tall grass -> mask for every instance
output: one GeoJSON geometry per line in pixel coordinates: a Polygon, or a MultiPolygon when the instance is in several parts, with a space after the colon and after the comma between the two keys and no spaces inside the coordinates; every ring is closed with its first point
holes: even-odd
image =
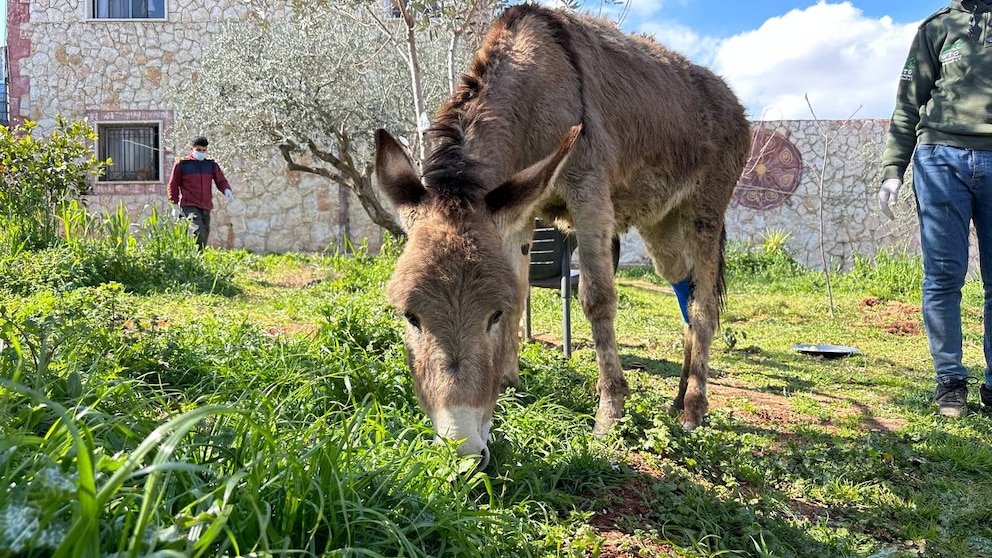
{"type": "Polygon", "coordinates": [[[921,299],[922,293],[922,257],[888,251],[882,251],[873,258],[860,254],[855,254],[852,269],[838,279],[849,288],[863,289],[867,294],[885,300],[921,299]]]}
{"type": "Polygon", "coordinates": [[[165,218],[152,206],[148,216],[138,223],[133,223],[127,209],[120,205],[113,211],[98,215],[91,214],[77,202],[69,202],[57,213],[62,235],[47,248],[24,254],[18,246],[7,246],[10,256],[0,257],[0,286],[16,294],[26,294],[47,289],[63,291],[115,282],[134,292],[173,290],[189,290],[205,292],[225,292],[230,289],[230,269],[211,265],[197,249],[184,223],[165,218]]]}
{"type": "MultiPolygon", "coordinates": [[[[119,269],[143,278],[139,281],[54,282],[0,292],[0,531],[0,556],[538,556],[827,556],[918,555],[922,539],[932,555],[978,555],[992,540],[981,503],[992,493],[974,480],[992,473],[989,420],[979,415],[953,424],[933,419],[909,338],[894,337],[864,324],[876,315],[839,312],[840,325],[817,321],[822,312],[806,293],[818,288],[818,276],[794,265],[784,248],[730,250],[731,302],[724,318],[748,337],[736,347],[712,349],[714,400],[706,424],[687,434],[666,411],[679,380],[681,322],[673,299],[654,291],[621,287],[623,356],[632,390],[621,425],[605,439],[591,437],[596,377],[595,351],[581,316],[576,316],[576,352],[565,362],[558,347],[530,341],[521,348],[521,386],[501,395],[494,421],[491,465],[474,473],[475,460],[457,457],[450,443],[437,443],[417,400],[405,362],[400,319],[386,306],[382,288],[391,273],[396,246],[377,256],[358,249],[348,254],[260,256],[241,251],[189,251],[189,238],[166,222],[131,223],[121,212],[90,221],[66,212],[64,260],[48,259],[51,275],[66,277],[91,248],[98,251],[91,269],[119,269]],[[788,351],[788,339],[798,334],[844,334],[860,331],[864,355],[843,361],[815,361],[788,351]],[[785,407],[769,420],[757,421],[773,398],[785,407]],[[864,427],[867,417],[901,424],[888,430],[864,427]],[[230,288],[200,289],[224,273],[230,288]],[[156,262],[174,274],[158,275],[143,261],[156,262]],[[175,275],[202,273],[177,286],[175,275]]],[[[879,285],[878,297],[912,303],[918,292],[904,284],[915,272],[916,260],[895,255],[861,261],[835,282],[839,304],[857,307],[868,283],[879,285]]],[[[559,300],[535,292],[535,323],[557,331],[559,300]]],[[[3,266],[21,269],[41,252],[23,251],[3,266]]],[[[648,277],[638,269],[622,276],[648,277]]]]}
{"type": "MultiPolygon", "coordinates": [[[[138,329],[105,307],[125,304],[130,295],[115,288],[78,299],[77,324],[34,317],[55,310],[42,303],[3,316],[4,367],[1,375],[4,417],[3,474],[14,483],[0,498],[0,508],[16,515],[8,518],[0,547],[30,555],[94,555],[111,552],[131,557],[169,550],[185,555],[212,555],[298,550],[321,556],[335,548],[349,555],[382,556],[460,555],[483,540],[503,538],[503,549],[526,545],[514,516],[485,509],[492,498],[485,476],[468,476],[475,461],[458,459],[447,446],[433,444],[424,420],[412,417],[413,402],[407,379],[399,374],[399,353],[384,362],[371,336],[382,329],[363,329],[360,315],[326,324],[315,344],[270,337],[247,325],[231,331],[148,325],[138,329]],[[104,336],[87,337],[92,345],[58,342],[79,336],[84,324],[90,330],[103,328],[104,336]],[[79,387],[70,394],[62,387],[69,375],[87,371],[79,387]],[[195,331],[199,350],[183,358],[195,346],[186,342],[195,331]],[[24,527],[14,539],[10,536],[16,524],[24,527]],[[102,293],[118,300],[98,300],[102,293]]],[[[478,555],[500,556],[499,551],[482,549],[478,555]]]]}

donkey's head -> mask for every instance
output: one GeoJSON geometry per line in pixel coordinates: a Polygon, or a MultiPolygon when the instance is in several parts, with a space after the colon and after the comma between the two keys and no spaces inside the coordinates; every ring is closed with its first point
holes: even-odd
{"type": "Polygon", "coordinates": [[[405,316],[407,356],[418,398],[439,436],[461,442],[458,450],[461,455],[481,454],[480,469],[488,463],[487,437],[502,381],[508,369],[516,370],[518,325],[524,294],[520,276],[521,245],[510,246],[507,242],[525,227],[529,232],[534,206],[541,199],[570,155],[579,133],[579,126],[572,128],[553,154],[498,184],[481,184],[470,179],[463,159],[457,169],[432,168],[428,176],[444,176],[440,187],[428,179],[426,187],[400,145],[384,129],[376,132],[376,173],[381,189],[397,208],[409,238],[386,291],[390,301],[405,316]]]}

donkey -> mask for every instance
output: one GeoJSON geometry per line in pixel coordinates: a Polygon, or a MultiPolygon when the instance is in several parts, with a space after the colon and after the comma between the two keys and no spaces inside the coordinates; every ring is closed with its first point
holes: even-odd
{"type": "Polygon", "coordinates": [[[742,105],[721,78],[644,36],[623,34],[609,21],[528,4],[511,6],[494,22],[452,97],[438,111],[428,132],[433,147],[420,176],[400,144],[386,130],[377,130],[375,170],[380,188],[396,208],[409,238],[386,290],[390,302],[405,316],[408,360],[418,398],[439,436],[458,441],[460,455],[481,455],[480,469],[489,462],[487,440],[500,387],[518,383],[519,326],[528,286],[528,249],[535,215],[576,234],[580,273],[579,302],[591,324],[599,371],[597,389],[600,399],[593,432],[603,434],[621,417],[628,388],[620,363],[614,328],[616,305],[611,249],[613,235],[635,226],[643,237],[657,273],[674,285],[685,324],[681,382],[671,410],[682,411],[681,424],[690,431],[701,423],[708,407],[706,392],[709,353],[724,295],[725,211],[750,151],[750,129],[742,105]]]}

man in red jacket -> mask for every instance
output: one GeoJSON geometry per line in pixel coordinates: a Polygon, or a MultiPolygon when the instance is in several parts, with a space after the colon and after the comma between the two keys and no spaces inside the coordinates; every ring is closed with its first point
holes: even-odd
{"type": "Polygon", "coordinates": [[[168,198],[173,205],[173,215],[178,217],[180,212],[190,221],[197,244],[201,250],[205,247],[209,235],[210,221],[210,211],[213,209],[211,183],[215,183],[218,190],[230,199],[233,195],[230,186],[219,165],[214,160],[206,158],[208,141],[203,135],[192,140],[189,156],[176,161],[168,184],[168,198]]]}

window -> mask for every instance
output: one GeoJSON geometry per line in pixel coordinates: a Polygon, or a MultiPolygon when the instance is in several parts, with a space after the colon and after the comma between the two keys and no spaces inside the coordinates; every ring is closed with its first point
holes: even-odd
{"type": "Polygon", "coordinates": [[[111,163],[99,179],[100,182],[160,181],[161,172],[161,154],[158,124],[103,124],[98,126],[98,156],[102,159],[111,159],[111,163]]]}
{"type": "Polygon", "coordinates": [[[2,76],[0,76],[0,125],[8,125],[9,123],[8,105],[7,96],[7,90],[6,83],[2,76]]]}
{"type": "Polygon", "coordinates": [[[7,57],[7,46],[0,46],[0,125],[9,125],[8,84],[7,57]]]}
{"type": "Polygon", "coordinates": [[[165,19],[165,0],[92,0],[92,17],[98,19],[165,19]]]}

